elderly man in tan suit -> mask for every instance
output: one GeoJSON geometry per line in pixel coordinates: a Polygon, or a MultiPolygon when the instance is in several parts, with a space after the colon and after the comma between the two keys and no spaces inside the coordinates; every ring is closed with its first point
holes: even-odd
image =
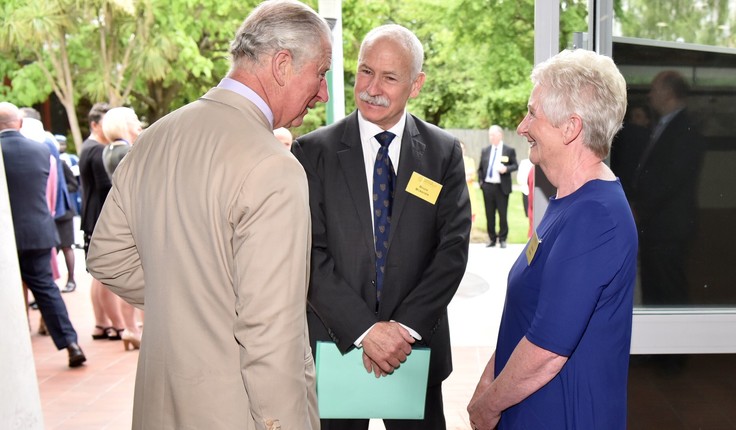
{"type": "Polygon", "coordinates": [[[309,108],[328,99],[325,77],[331,61],[331,33],[325,21],[309,8],[295,1],[266,1],[255,9],[244,22],[231,45],[232,66],[228,76],[202,98],[166,116],[144,131],[116,170],[112,188],[94,232],[88,258],[89,271],[122,298],[147,312],[137,374],[133,422],[133,429],[319,429],[314,388],[314,365],[309,347],[305,316],[311,228],[306,177],[301,165],[273,135],[274,128],[300,125],[309,108]]]}

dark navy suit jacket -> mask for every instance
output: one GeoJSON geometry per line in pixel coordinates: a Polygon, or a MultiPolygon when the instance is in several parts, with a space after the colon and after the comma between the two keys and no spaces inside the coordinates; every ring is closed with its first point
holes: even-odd
{"type": "Polygon", "coordinates": [[[414,345],[431,347],[429,385],[439,383],[449,375],[452,368],[447,306],[455,293],[464,274],[467,261],[471,216],[461,148],[456,138],[436,127],[407,114],[397,174],[383,294],[376,312],[375,249],[368,188],[357,115],[355,111],[343,120],[298,138],[291,149],[305,168],[309,182],[313,240],[309,304],[307,313],[312,347],[317,340],[334,341],[342,352],[352,349],[354,341],[376,322],[394,320],[416,330],[423,339],[414,345]],[[433,204],[405,191],[414,172],[442,185],[437,202],[433,204]]]}
{"type": "MultiPolygon", "coordinates": [[[[511,172],[518,170],[518,165],[515,150],[511,147],[505,144],[502,147],[502,152],[501,157],[507,157],[500,162],[507,167],[507,172],[500,174],[501,188],[504,194],[509,195],[512,191],[511,172]]],[[[480,184],[483,185],[486,177],[491,150],[491,144],[482,149],[481,157],[478,170],[478,179],[480,184]]]]}
{"type": "Polygon", "coordinates": [[[24,137],[17,131],[4,131],[0,136],[11,209],[12,213],[17,250],[48,249],[52,248],[60,244],[57,229],[48,207],[46,197],[47,182],[50,170],[50,161],[51,153],[45,145],[24,137]]]}

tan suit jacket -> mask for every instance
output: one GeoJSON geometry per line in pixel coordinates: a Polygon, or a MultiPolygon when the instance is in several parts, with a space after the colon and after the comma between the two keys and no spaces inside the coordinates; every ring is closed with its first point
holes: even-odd
{"type": "Polygon", "coordinates": [[[133,305],[145,310],[145,326],[136,379],[133,429],[319,429],[314,388],[314,365],[309,347],[305,316],[311,230],[306,176],[300,164],[274,136],[266,118],[248,99],[228,90],[215,88],[194,102],[164,117],[144,132],[116,170],[111,191],[95,229],[87,262],[91,274],[133,305]]]}

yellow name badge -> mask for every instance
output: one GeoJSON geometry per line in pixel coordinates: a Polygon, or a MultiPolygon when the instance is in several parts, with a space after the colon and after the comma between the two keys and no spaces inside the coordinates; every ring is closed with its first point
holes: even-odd
{"type": "Polygon", "coordinates": [[[530,265],[535,255],[539,245],[541,243],[541,239],[538,238],[536,230],[533,235],[530,239],[526,250],[526,254],[528,265],[530,265]]]}
{"type": "Polygon", "coordinates": [[[509,157],[507,156],[502,156],[501,158],[501,162],[504,163],[508,163],[509,161],[509,157]]]}
{"type": "Polygon", "coordinates": [[[413,172],[406,188],[407,192],[428,202],[434,205],[442,188],[442,185],[416,172],[413,172]]]}

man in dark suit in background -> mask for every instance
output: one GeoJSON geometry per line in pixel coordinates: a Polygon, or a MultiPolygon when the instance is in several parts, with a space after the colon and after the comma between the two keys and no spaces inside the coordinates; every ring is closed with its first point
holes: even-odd
{"type": "Polygon", "coordinates": [[[505,248],[509,230],[507,216],[509,196],[512,190],[511,172],[518,169],[515,150],[509,146],[503,144],[503,129],[497,125],[492,125],[489,129],[489,137],[490,145],[482,150],[478,173],[479,182],[483,193],[487,222],[487,228],[490,241],[487,246],[494,247],[498,239],[501,248],[505,248]],[[499,216],[499,229],[496,233],[496,211],[499,216]]]}
{"type": "Polygon", "coordinates": [[[24,137],[19,132],[22,122],[19,109],[11,103],[4,102],[0,104],[0,141],[3,156],[21,275],[22,279],[33,294],[49,333],[58,349],[67,348],[70,368],[79,366],[87,360],[77,342],[77,334],[70,321],[66,307],[59,290],[53,279],[50,262],[52,248],[58,245],[59,239],[55,224],[46,202],[46,189],[50,166],[51,153],[45,145],[24,137]]]}
{"type": "Polygon", "coordinates": [[[681,305],[689,303],[686,263],[696,230],[697,196],[699,180],[705,149],[704,143],[686,106],[690,86],[677,71],[666,70],[656,75],[652,82],[649,94],[649,101],[652,108],[660,117],[653,129],[648,145],[644,150],[633,176],[633,193],[632,206],[639,232],[639,247],[641,268],[642,302],[646,305],[681,305]]]}
{"type": "MultiPolygon", "coordinates": [[[[313,350],[315,341],[334,341],[343,353],[355,347],[362,348],[364,366],[378,376],[390,373],[402,363],[415,345],[429,346],[431,355],[424,420],[384,420],[387,429],[445,429],[441,385],[452,369],[447,307],[463,276],[467,261],[471,215],[460,142],[451,135],[406,113],[407,100],[418,95],[425,79],[422,71],[423,53],[421,42],[406,28],[396,25],[385,25],[370,31],[361,45],[354,91],[358,110],[339,122],[297,139],[292,150],[305,168],[309,182],[313,230],[311,279],[307,314],[313,350]]],[[[322,420],[322,430],[368,429],[368,420],[322,420]]]]}

